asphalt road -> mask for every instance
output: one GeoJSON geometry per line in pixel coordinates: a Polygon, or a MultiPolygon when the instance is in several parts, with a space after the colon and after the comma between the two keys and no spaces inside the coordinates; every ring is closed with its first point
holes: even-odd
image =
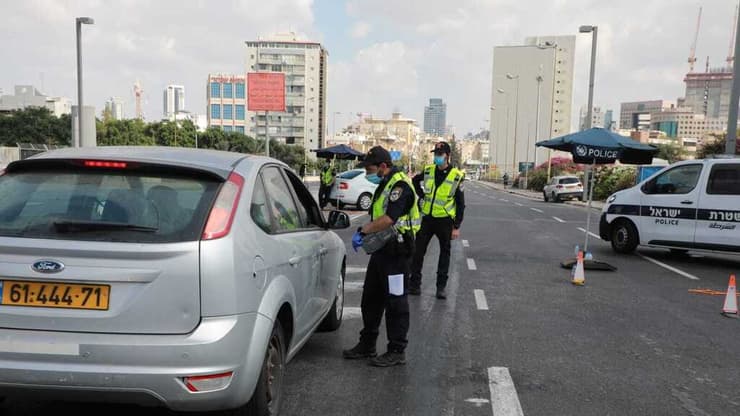
{"type": "MultiPolygon", "coordinates": [[[[434,278],[438,249],[434,239],[427,254],[422,297],[410,297],[411,315],[407,365],[383,369],[370,367],[363,361],[343,361],[340,351],[356,343],[361,324],[359,305],[367,255],[351,253],[348,262],[345,318],[338,332],[315,334],[288,366],[282,415],[291,415],[617,415],[740,415],[740,321],[720,316],[723,297],[688,293],[696,287],[725,291],[729,274],[740,272],[740,257],[713,255],[675,257],[662,250],[639,249],[637,255],[616,255],[606,242],[591,238],[593,257],[618,267],[616,272],[587,271],[585,287],[570,285],[570,271],[558,267],[561,259],[572,256],[575,244],[584,245],[585,209],[529,199],[494,190],[482,183],[469,183],[466,188],[467,209],[461,239],[454,242],[447,301],[434,299],[434,278]]],[[[9,403],[0,411],[0,415],[93,414],[168,414],[160,410],[103,405],[9,403]]],[[[353,226],[368,220],[360,213],[354,213],[353,226]]],[[[381,334],[377,348],[384,352],[385,338],[381,334]]],[[[351,229],[339,233],[349,243],[351,229]]]]}

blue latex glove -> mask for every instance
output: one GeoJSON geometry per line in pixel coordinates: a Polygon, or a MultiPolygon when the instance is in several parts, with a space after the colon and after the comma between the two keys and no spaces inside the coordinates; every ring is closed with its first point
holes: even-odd
{"type": "Polygon", "coordinates": [[[355,252],[357,252],[359,247],[363,246],[363,236],[359,230],[357,231],[356,231],[352,238],[352,246],[355,252]]]}

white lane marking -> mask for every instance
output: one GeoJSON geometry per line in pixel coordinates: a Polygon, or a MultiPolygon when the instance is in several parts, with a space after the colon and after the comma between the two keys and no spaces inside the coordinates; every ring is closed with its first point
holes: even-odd
{"type": "Polygon", "coordinates": [[[587,232],[589,235],[598,239],[600,239],[600,236],[581,227],[578,227],[577,229],[585,233],[587,232]]]}
{"type": "Polygon", "coordinates": [[[481,398],[469,398],[464,401],[473,404],[477,407],[481,407],[485,404],[491,403],[490,402],[490,400],[481,398]]]}
{"type": "Polygon", "coordinates": [[[530,209],[537,212],[542,213],[543,213],[545,212],[539,209],[530,207],[532,208],[530,208],[530,209]]]}
{"type": "Polygon", "coordinates": [[[523,205],[523,204],[516,202],[513,203],[516,205],[522,207],[523,205]]]}
{"type": "Polygon", "coordinates": [[[361,308],[359,307],[348,307],[344,306],[343,311],[342,320],[354,319],[361,318],[362,316],[361,308]]]}
{"type": "Polygon", "coordinates": [[[362,290],[363,288],[364,282],[362,281],[345,281],[344,286],[345,291],[353,292],[362,290]]]}
{"type": "Polygon", "coordinates": [[[346,269],[346,273],[349,274],[356,274],[365,273],[367,269],[365,268],[367,267],[359,267],[347,266],[346,269]]]}
{"type": "Polygon", "coordinates": [[[469,247],[470,245],[469,246],[469,241],[467,240],[462,240],[462,243],[463,247],[469,247]]]}
{"type": "Polygon", "coordinates": [[[499,199],[503,202],[509,202],[509,200],[505,199],[499,199]]]}
{"type": "Polygon", "coordinates": [[[467,265],[469,270],[477,270],[477,268],[474,259],[470,258],[467,258],[467,265]]]}
{"type": "Polygon", "coordinates": [[[489,309],[486,298],[485,297],[484,291],[479,289],[475,289],[474,291],[474,295],[477,309],[480,310],[487,310],[489,309]]]}
{"type": "Polygon", "coordinates": [[[558,217],[554,216],[552,218],[561,223],[564,223],[567,222],[558,217]]]}
{"type": "Polygon", "coordinates": [[[352,221],[363,216],[368,215],[365,213],[360,213],[362,214],[357,214],[350,216],[350,220],[352,221]]]}
{"type": "Polygon", "coordinates": [[[35,354],[55,355],[78,356],[80,355],[79,348],[79,344],[48,342],[28,342],[12,340],[2,340],[0,343],[0,352],[12,353],[35,354]]]}
{"type": "Polygon", "coordinates": [[[524,416],[518,397],[514,383],[509,372],[508,368],[504,367],[488,367],[489,388],[491,396],[491,403],[493,416],[524,416]]]}
{"type": "Polygon", "coordinates": [[[678,274],[691,280],[700,280],[699,278],[693,275],[676,268],[667,264],[661,262],[652,258],[639,253],[637,253],[640,257],[644,259],[668,270],[678,274]]]}

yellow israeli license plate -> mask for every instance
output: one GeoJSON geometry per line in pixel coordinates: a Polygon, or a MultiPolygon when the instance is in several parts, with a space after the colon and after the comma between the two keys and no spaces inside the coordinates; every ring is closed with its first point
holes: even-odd
{"type": "Polygon", "coordinates": [[[0,305],[74,309],[108,310],[109,306],[110,286],[106,285],[80,284],[73,284],[57,282],[39,282],[4,280],[0,280],[0,305]]]}

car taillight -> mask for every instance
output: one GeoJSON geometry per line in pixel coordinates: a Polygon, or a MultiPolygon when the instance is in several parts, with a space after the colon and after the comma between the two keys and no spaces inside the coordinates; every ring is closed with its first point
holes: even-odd
{"type": "Polygon", "coordinates": [[[556,188],[559,189],[563,189],[564,188],[563,185],[557,185],[556,188]]]}
{"type": "Polygon", "coordinates": [[[235,173],[231,173],[227,180],[222,186],[211,210],[202,237],[203,240],[211,240],[220,238],[226,236],[230,231],[238,205],[239,199],[244,183],[243,177],[235,173]]]}
{"type": "Polygon", "coordinates": [[[106,161],[86,160],[84,162],[84,166],[87,167],[104,168],[123,169],[127,168],[127,162],[106,161]]]}
{"type": "Polygon", "coordinates": [[[233,376],[233,372],[226,372],[217,374],[200,376],[184,377],[183,381],[187,389],[191,392],[204,392],[221,390],[229,385],[233,376]]]}
{"type": "Polygon", "coordinates": [[[339,185],[339,189],[345,190],[349,188],[349,184],[345,182],[340,182],[339,185]]]}

